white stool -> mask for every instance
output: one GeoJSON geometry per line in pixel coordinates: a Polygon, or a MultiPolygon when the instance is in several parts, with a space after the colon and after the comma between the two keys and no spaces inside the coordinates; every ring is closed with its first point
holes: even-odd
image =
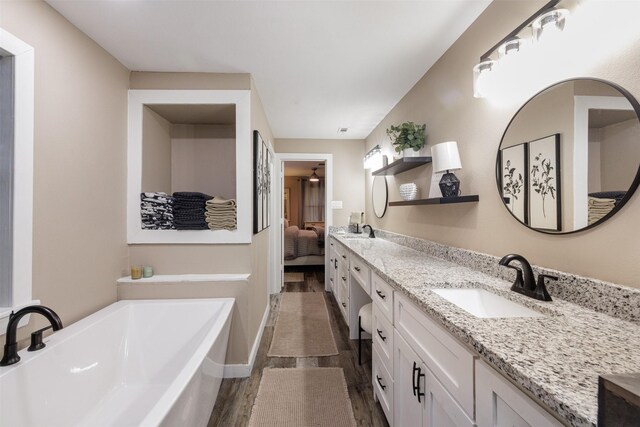
{"type": "Polygon", "coordinates": [[[361,307],[359,311],[359,324],[358,339],[359,361],[360,366],[361,364],[361,355],[362,351],[361,348],[362,334],[362,330],[370,334],[372,333],[373,326],[372,311],[372,302],[361,307]]]}

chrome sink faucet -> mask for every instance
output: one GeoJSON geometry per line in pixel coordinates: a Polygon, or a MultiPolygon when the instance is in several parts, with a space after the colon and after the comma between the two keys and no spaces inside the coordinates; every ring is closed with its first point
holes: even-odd
{"type": "Polygon", "coordinates": [[[368,227],[370,231],[369,234],[369,238],[375,238],[375,234],[373,229],[370,225],[366,224],[362,226],[363,232],[365,228],[368,227]]]}
{"type": "MultiPolygon", "coordinates": [[[[57,314],[51,309],[45,306],[39,305],[31,305],[23,308],[14,313],[10,313],[6,334],[6,338],[3,357],[0,361],[0,366],[6,366],[14,364],[20,361],[20,357],[17,353],[17,329],[21,318],[28,314],[33,313],[41,314],[49,321],[53,330],[56,331],[63,328],[62,322],[57,314]]],[[[32,333],[32,346],[28,349],[31,351],[44,347],[42,340],[42,332],[50,327],[48,327],[32,333]],[[37,342],[39,339],[39,345],[37,342]]]]}
{"type": "Polygon", "coordinates": [[[516,292],[535,299],[543,301],[553,301],[546,288],[545,279],[559,280],[554,276],[542,274],[538,274],[538,279],[536,283],[533,271],[530,264],[523,256],[516,254],[508,254],[499,261],[500,265],[516,270],[516,278],[511,288],[512,291],[516,292]],[[521,268],[511,265],[511,261],[519,261],[521,268]]]}

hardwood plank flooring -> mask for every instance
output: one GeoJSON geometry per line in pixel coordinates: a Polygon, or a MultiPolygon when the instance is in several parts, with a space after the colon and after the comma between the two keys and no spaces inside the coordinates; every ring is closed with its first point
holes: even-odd
{"type": "Polygon", "coordinates": [[[349,333],[347,325],[332,294],[324,291],[324,267],[292,267],[286,271],[304,272],[305,282],[286,283],[283,292],[322,292],[325,296],[334,337],[339,351],[339,355],[324,357],[293,358],[266,357],[273,337],[273,331],[282,294],[276,294],[271,297],[271,312],[267,321],[251,375],[247,378],[224,379],[207,427],[243,427],[247,425],[262,376],[262,370],[266,367],[339,367],[343,368],[354,415],[358,426],[389,427],[380,404],[374,401],[371,374],[371,340],[363,341],[362,365],[358,365],[358,343],[349,339],[349,333]]]}

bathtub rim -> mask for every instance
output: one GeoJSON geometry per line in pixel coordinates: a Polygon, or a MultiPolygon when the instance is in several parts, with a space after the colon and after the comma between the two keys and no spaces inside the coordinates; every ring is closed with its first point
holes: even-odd
{"type": "Polygon", "coordinates": [[[21,360],[16,364],[0,368],[0,379],[17,369],[26,368],[30,362],[44,356],[48,351],[55,348],[99,322],[133,305],[186,303],[191,304],[214,302],[222,303],[218,314],[219,318],[224,320],[215,322],[199,344],[197,348],[182,367],[163,393],[140,422],[140,426],[158,426],[168,414],[172,407],[187,386],[190,380],[202,364],[206,355],[227,323],[231,323],[235,298],[221,298],[164,299],[122,300],[111,304],[81,319],[46,337],[43,342],[48,345],[44,349],[34,352],[28,352],[26,348],[19,351],[21,360]]]}

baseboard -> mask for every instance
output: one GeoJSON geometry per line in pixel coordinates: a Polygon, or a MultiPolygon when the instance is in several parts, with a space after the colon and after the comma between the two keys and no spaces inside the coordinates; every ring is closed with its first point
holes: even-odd
{"type": "Polygon", "coordinates": [[[242,378],[250,376],[261,341],[264,329],[267,321],[269,317],[271,304],[268,302],[255,340],[249,357],[249,362],[246,364],[226,364],[224,370],[224,378],[242,378]]]}

